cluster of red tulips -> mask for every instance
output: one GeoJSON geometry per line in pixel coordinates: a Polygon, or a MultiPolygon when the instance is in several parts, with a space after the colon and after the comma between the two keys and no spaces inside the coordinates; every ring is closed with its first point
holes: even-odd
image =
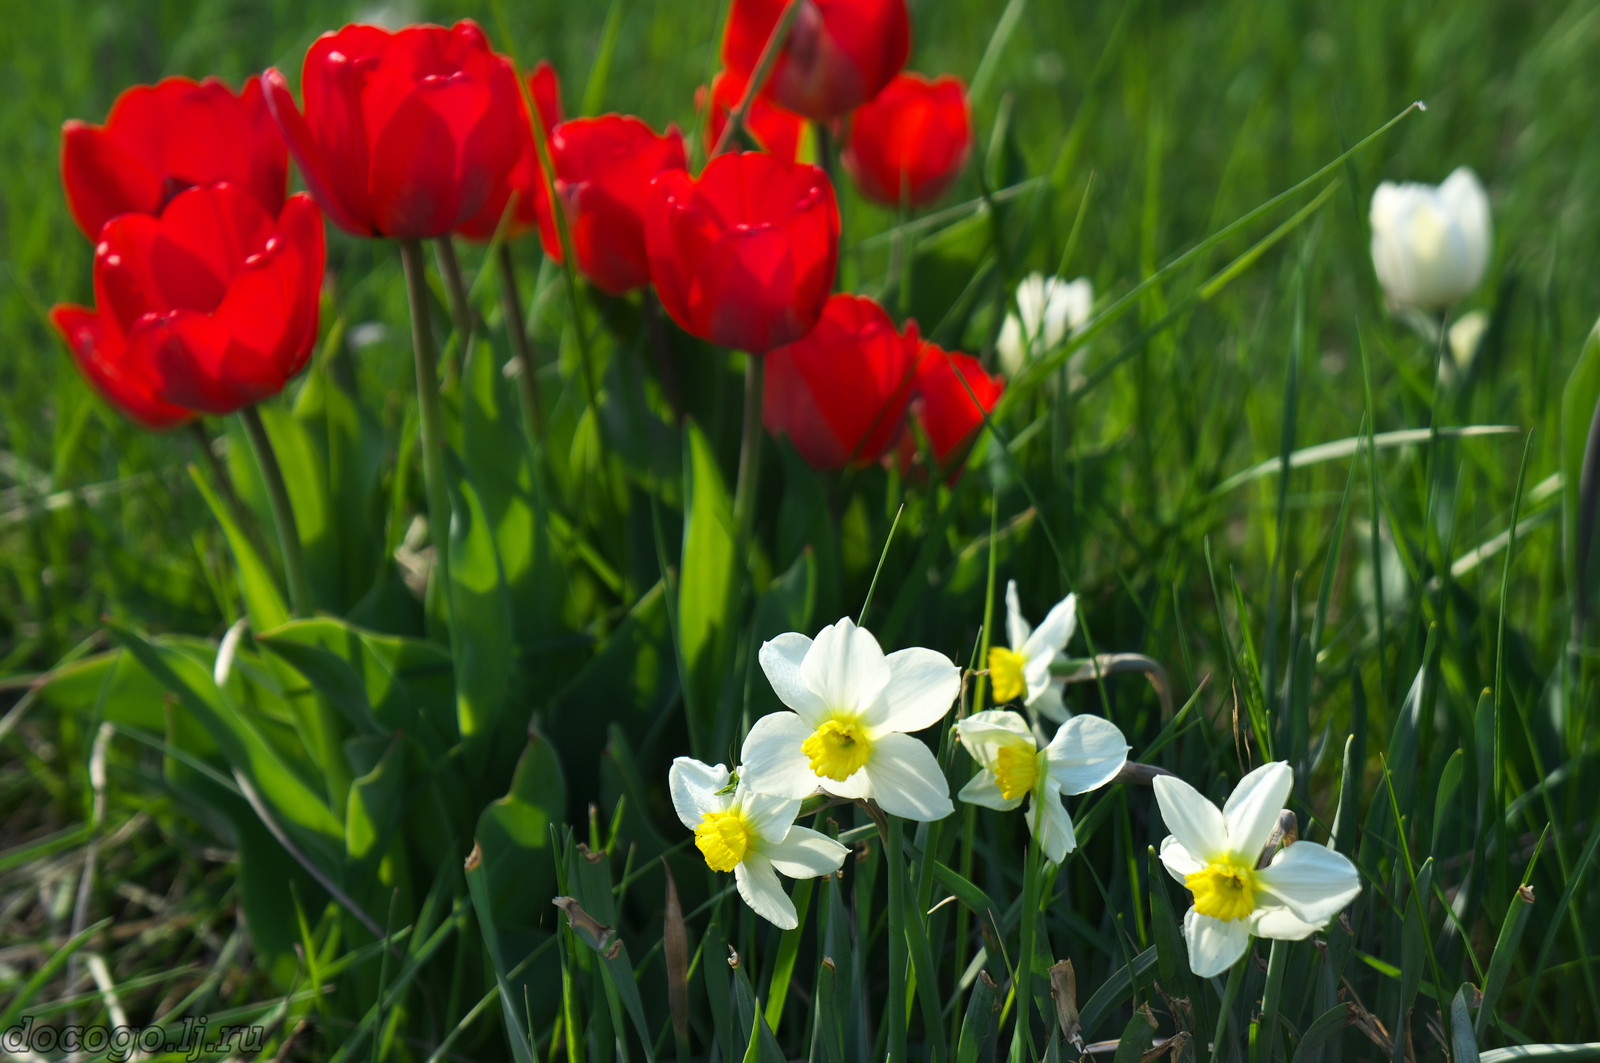
{"type": "Polygon", "coordinates": [[[348,233],[368,238],[507,240],[536,230],[545,252],[614,297],[650,287],[671,319],[693,336],[764,359],[764,421],[818,468],[840,468],[918,454],[911,421],[939,465],[949,467],[976,433],[1003,386],[973,359],[921,340],[914,321],[901,330],[868,298],[834,293],[840,224],[833,185],[823,169],[798,160],[809,121],[867,197],[905,208],[930,202],[951,186],[971,149],[970,116],[960,82],[901,73],[910,47],[905,0],[734,0],[707,114],[709,163],[691,175],[682,134],[618,114],[564,119],[556,73],[543,63],[525,81],[472,22],[391,30],[355,24],[317,39],[305,56],[298,103],[281,73],[271,69],[235,94],[219,82],[175,78],[122,93],[103,127],[69,121],[63,135],[62,170],[69,205],[81,230],[95,242],[95,309],[59,305],[52,316],[87,378],[114,404],[147,428],[167,428],[203,413],[225,414],[272,396],[305,366],[316,339],[324,250],[323,215],[348,233]],[[309,192],[286,194],[290,154],[309,192]],[[764,151],[723,152],[743,133],[764,151]]]}

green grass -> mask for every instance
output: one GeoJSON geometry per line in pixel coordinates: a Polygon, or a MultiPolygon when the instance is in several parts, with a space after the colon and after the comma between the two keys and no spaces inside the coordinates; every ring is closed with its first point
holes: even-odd
{"type": "MultiPolygon", "coordinates": [[[[974,104],[979,147],[955,193],[909,225],[845,192],[841,287],[874,295],[947,347],[989,355],[1013,283],[1031,269],[1092,277],[1104,319],[1085,347],[1089,387],[1068,395],[1016,381],[988,439],[954,488],[903,481],[878,469],[824,478],[769,443],[755,550],[746,570],[728,528],[739,430],[739,364],[681,336],[669,341],[696,429],[686,438],[667,419],[637,306],[582,291],[575,305],[532,245],[519,246],[552,432],[528,455],[510,396],[490,268],[474,292],[491,336],[465,358],[451,337],[446,402],[465,511],[481,513],[453,558],[461,638],[452,657],[438,605],[417,601],[391,558],[423,504],[403,281],[394,248],[330,233],[331,294],[315,369],[267,412],[289,467],[320,610],[351,622],[276,623],[271,521],[240,429],[214,423],[269,559],[252,575],[190,478],[195,440],[139,433],[89,394],[43,316],[52,302],[89,300],[91,249],[69,222],[56,177],[60,121],[101,117],[122,87],[173,73],[239,79],[272,64],[296,77],[305,45],[355,9],[271,3],[9,4],[0,51],[0,611],[0,824],[0,999],[82,1022],[262,1021],[288,1057],[499,1058],[673,1054],[669,985],[688,993],[686,1057],[878,1059],[892,1028],[916,1056],[1077,1058],[1058,1033],[1049,968],[1070,958],[1085,1041],[1189,1036],[1189,1058],[1248,1058],[1402,1058],[1435,1058],[1470,1025],[1481,1048],[1591,1039],[1600,993],[1595,802],[1596,634],[1573,639],[1572,490],[1551,482],[1587,430],[1595,385],[1567,390],[1598,312],[1600,11],[1587,2],[1465,5],[1146,0],[1131,5],[913,0],[915,70],[985,76],[974,104]],[[1056,873],[1026,877],[1021,819],[967,811],[904,837],[918,857],[904,878],[851,808],[827,811],[865,856],[812,888],[803,933],[779,936],[705,867],[665,803],[665,766],[679,753],[731,763],[749,720],[777,706],[752,656],[759,640],[859,611],[884,554],[867,622],[887,648],[926,645],[976,667],[986,611],[1013,577],[1031,617],[1075,589],[1086,628],[1073,651],[1144,653],[1166,667],[1178,712],[1132,675],[1069,687],[1071,706],[1118,722],[1138,758],[1176,771],[1214,798],[1267,755],[1294,763],[1302,834],[1354,857],[1367,888],[1319,945],[1262,946],[1233,982],[1200,983],[1173,947],[1187,897],[1152,870],[1146,850],[1164,834],[1146,788],[1119,785],[1070,804],[1083,847],[1056,873]],[[1380,179],[1440,180],[1459,163],[1475,167],[1493,198],[1496,243],[1488,279],[1464,307],[1492,314],[1485,347],[1464,378],[1436,387],[1433,350],[1385,313],[1368,258],[1367,202],[1380,179]],[[1260,217],[1228,227],[1342,155],[1418,99],[1428,104],[1260,217]],[[252,622],[231,679],[211,683],[217,640],[241,616],[252,622]],[[489,734],[449,750],[458,696],[489,711],[489,734]],[[573,304],[586,315],[604,398],[589,412],[573,304]],[[46,969],[52,950],[109,916],[76,956],[104,958],[110,990],[87,962],[46,969]],[[884,1015],[891,955],[909,975],[907,1035],[884,1015]],[[618,939],[586,940],[547,900],[568,895],[618,939]],[[304,861],[263,825],[240,778],[260,792],[304,861]],[[1387,446],[1385,434],[1438,426],[1438,439],[1387,446]],[[345,341],[367,321],[389,332],[357,350],[345,341]],[[485,862],[462,875],[475,839],[485,862]]],[[[562,72],[566,99],[694,129],[693,88],[713,70],[721,3],[617,0],[609,70],[590,84],[608,5],[462,3],[415,11],[436,21],[473,16],[524,64],[548,55],[562,72]]],[[[956,788],[971,761],[936,731],[956,788]]]]}

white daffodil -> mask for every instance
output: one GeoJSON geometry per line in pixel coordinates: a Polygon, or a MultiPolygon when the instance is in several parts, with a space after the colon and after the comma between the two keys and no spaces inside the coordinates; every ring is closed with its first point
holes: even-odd
{"type": "Polygon", "coordinates": [[[1228,969],[1246,952],[1251,936],[1298,941],[1324,925],[1355,898],[1361,888],[1356,868],[1346,857],[1325,846],[1303,841],[1283,847],[1264,868],[1256,867],[1292,785],[1292,769],[1284,762],[1273,762],[1256,769],[1243,777],[1221,810],[1186,783],[1172,776],[1157,776],[1152,783],[1163,820],[1172,834],[1163,841],[1159,856],[1170,874],[1192,892],[1194,901],[1183,922],[1192,971],[1202,977],[1213,977],[1228,969]]]}
{"type": "Polygon", "coordinates": [[[1441,310],[1471,292],[1481,281],[1487,267],[1492,240],[1488,194],[1472,170],[1464,167],[1456,169],[1441,185],[1381,183],[1375,191],[1370,209],[1371,249],[1376,273],[1391,305],[1429,311],[1441,310]]]}
{"type": "Polygon", "coordinates": [[[950,659],[929,649],[910,648],[885,656],[872,634],[846,619],[823,629],[814,641],[798,633],[786,633],[762,645],[758,660],[781,701],[794,711],[772,713],[757,720],[743,743],[742,770],[752,789],[798,799],[820,790],[845,799],[874,799],[885,812],[915,821],[936,821],[953,811],[945,779],[933,754],[921,741],[904,732],[922,730],[943,718],[960,691],[960,672],[950,659]]]}
{"type": "Polygon", "coordinates": [[[1016,584],[1014,580],[1008,582],[1006,594],[1006,626],[1010,647],[991,647],[987,659],[994,700],[1002,704],[1022,697],[1024,704],[1057,721],[1068,718],[1060,691],[1051,681],[1051,665],[1058,659],[1064,659],[1063,650],[1076,628],[1076,595],[1070,594],[1054,606],[1037,629],[1032,629],[1020,613],[1016,584]]]}
{"type": "Polygon", "coordinates": [[[696,845],[713,871],[733,872],[739,894],[756,913],[784,930],[798,925],[796,910],[779,882],[777,872],[792,878],[813,878],[838,870],[849,850],[844,845],[816,831],[793,824],[801,801],[757,793],[747,787],[742,776],[738,785],[729,793],[730,773],[723,765],[710,766],[692,758],[678,757],[669,771],[669,788],[674,807],[681,821],[694,832],[696,845]]]}
{"type": "Polygon", "coordinates": [[[997,341],[997,353],[1002,367],[1008,375],[1016,376],[1032,355],[1044,354],[1060,346],[1069,336],[1080,331],[1089,318],[1093,302],[1092,282],[1084,276],[1071,281],[1032,272],[1019,283],[1016,293],[1017,312],[1007,314],[997,341]]]}
{"type": "Polygon", "coordinates": [[[1073,824],[1063,804],[1062,795],[1084,793],[1106,784],[1121,771],[1130,748],[1118,728],[1103,718],[1077,715],[1062,725],[1051,742],[1040,750],[1027,721],[1013,710],[989,710],[968,717],[955,724],[960,741],[983,769],[957,794],[963,801],[1002,811],[1014,810],[1026,798],[1031,798],[1025,817],[1029,828],[1051,861],[1058,864],[1077,846],[1073,824]]]}

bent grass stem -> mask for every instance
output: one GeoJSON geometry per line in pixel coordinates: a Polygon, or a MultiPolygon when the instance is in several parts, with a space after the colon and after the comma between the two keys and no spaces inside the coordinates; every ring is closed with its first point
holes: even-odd
{"type": "Polygon", "coordinates": [[[296,618],[310,617],[312,611],[311,596],[296,522],[284,478],[269,436],[256,406],[244,406],[239,412],[250,445],[263,476],[277,531],[288,587],[291,610],[296,618]]]}

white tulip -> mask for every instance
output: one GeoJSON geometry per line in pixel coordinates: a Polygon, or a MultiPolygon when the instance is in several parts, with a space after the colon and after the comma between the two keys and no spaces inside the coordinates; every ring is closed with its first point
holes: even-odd
{"type": "Polygon", "coordinates": [[[1006,596],[1007,613],[1006,622],[1010,648],[991,647],[987,658],[995,702],[1003,703],[1022,698],[1025,705],[1054,720],[1065,720],[1067,715],[1060,691],[1051,681],[1051,664],[1065,658],[1062,652],[1076,629],[1076,595],[1070,594],[1054,606],[1037,629],[1031,629],[1020,610],[1016,582],[1008,581],[1006,596]]]}
{"type": "Polygon", "coordinates": [[[1163,821],[1172,833],[1161,844],[1160,858],[1170,875],[1192,892],[1194,902],[1183,920],[1192,971],[1202,977],[1216,976],[1229,968],[1246,952],[1252,934],[1272,939],[1301,940],[1326,924],[1359,894],[1358,870],[1345,856],[1327,847],[1302,840],[1280,849],[1264,869],[1256,867],[1292,785],[1293,770],[1283,761],[1261,766],[1242,778],[1222,810],[1177,777],[1157,776],[1152,784],[1163,821]]]}
{"type": "Polygon", "coordinates": [[[1130,748],[1119,728],[1102,718],[1080,714],[1064,723],[1050,743],[1040,750],[1027,722],[1017,713],[1006,709],[975,713],[954,725],[960,740],[982,770],[957,795],[964,801],[1001,811],[1011,811],[1027,799],[1026,823],[1048,859],[1059,865],[1076,846],[1075,831],[1062,800],[1064,794],[1081,794],[1105,785],[1123,769],[1130,748]]]}
{"type": "Polygon", "coordinates": [[[1001,366],[1009,376],[1017,375],[1031,356],[1041,355],[1062,345],[1070,334],[1077,335],[1089,319],[1093,302],[1093,285],[1086,276],[1069,281],[1035,272],[1022,279],[1016,291],[1017,312],[1007,315],[997,342],[997,352],[1001,366]]]}
{"type": "Polygon", "coordinates": [[[1381,183],[1374,193],[1370,213],[1372,257],[1378,278],[1391,305],[1427,311],[1441,310],[1470,293],[1481,283],[1487,266],[1492,240],[1488,195],[1474,172],[1464,167],[1456,169],[1441,185],[1381,183]]]}
{"type": "Polygon", "coordinates": [[[758,660],[780,700],[794,712],[774,712],[757,720],[742,744],[742,777],[753,790],[799,799],[819,791],[849,800],[872,798],[887,813],[918,821],[940,820],[953,810],[945,777],[929,747],[905,732],[919,731],[943,719],[961,689],[960,671],[950,659],[929,649],[909,648],[885,656],[875,638],[846,618],[822,630],[814,641],[799,633],[786,633],[762,645],[758,660]]]}
{"type": "Polygon", "coordinates": [[[730,773],[722,764],[711,766],[686,756],[675,759],[669,773],[669,788],[674,808],[684,825],[695,832],[696,845],[713,871],[733,872],[739,894],[755,912],[784,930],[797,927],[797,913],[776,876],[779,872],[792,878],[814,878],[838,870],[849,850],[840,843],[812,829],[794,825],[802,802],[752,792],[742,776],[736,787],[730,787],[730,773]]]}

